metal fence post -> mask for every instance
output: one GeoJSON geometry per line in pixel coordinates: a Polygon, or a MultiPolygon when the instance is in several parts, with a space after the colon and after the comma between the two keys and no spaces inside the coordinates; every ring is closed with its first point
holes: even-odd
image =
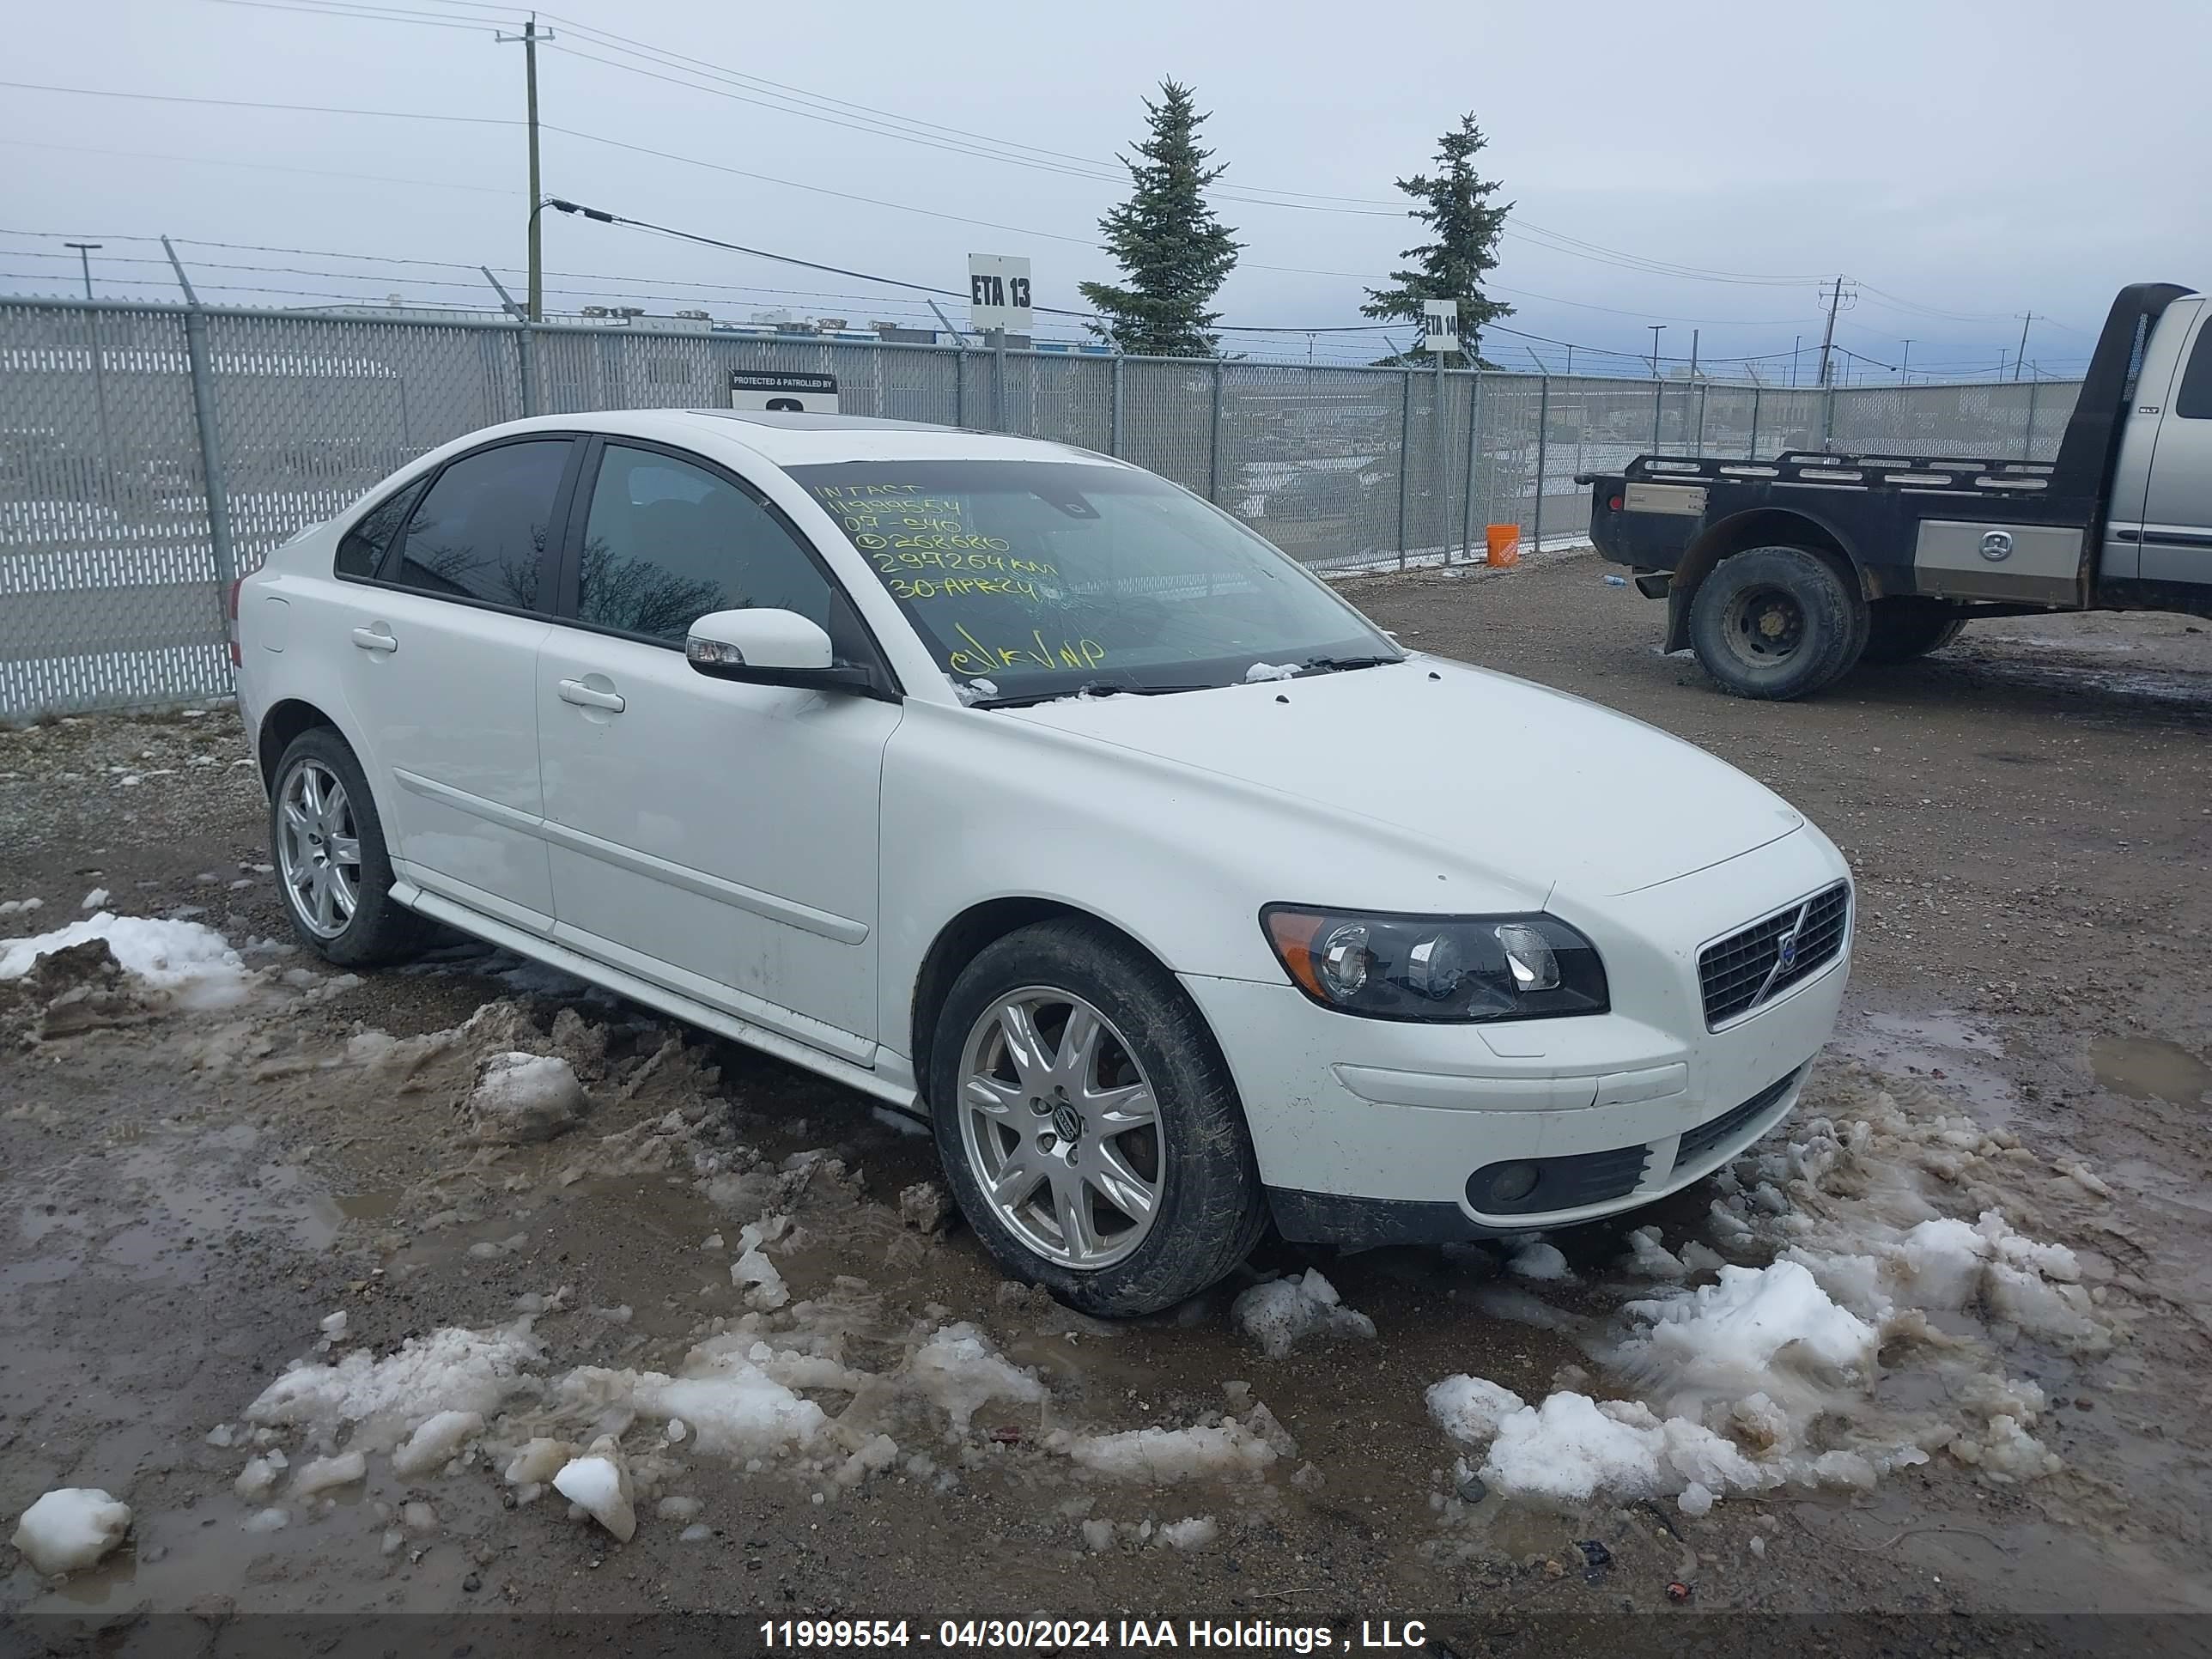
{"type": "Polygon", "coordinates": [[[1701,459],[1704,453],[1706,406],[1708,386],[1703,383],[1698,383],[1695,388],[1697,398],[1697,416],[1695,426],[1695,444],[1694,453],[1701,459]]]}
{"type": "Polygon", "coordinates": [[[1750,429],[1746,454],[1746,459],[1755,459],[1757,452],[1759,422],[1760,404],[1760,390],[1755,384],[1752,389],[1750,429]]]}
{"type": "Polygon", "coordinates": [[[1124,357],[1117,349],[1112,359],[1109,398],[1109,453],[1118,459],[1122,453],[1123,431],[1124,357]]]}
{"type": "Polygon", "coordinates": [[[1540,403],[1537,441],[1536,486],[1531,541],[1531,552],[1540,552],[1542,538],[1542,514],[1547,453],[1549,378],[1545,374],[1540,378],[1540,403]]]}
{"type": "Polygon", "coordinates": [[[1407,539],[1408,477],[1410,467],[1410,425],[1413,369],[1401,368],[1401,420],[1397,471],[1398,475],[1396,539],[1399,567],[1403,569],[1406,562],[1407,539]]]}
{"type": "Polygon", "coordinates": [[[1654,389],[1654,405],[1651,449],[1656,453],[1662,448],[1662,432],[1664,382],[1655,376],[1654,389]]]}
{"type": "Polygon", "coordinates": [[[1824,453],[1831,452],[1832,448],[1836,402],[1836,386],[1832,380],[1826,389],[1823,400],[1822,449],[1824,453]]]}
{"type": "Polygon", "coordinates": [[[1462,546],[1470,562],[1474,559],[1473,532],[1478,441],[1482,413],[1483,373],[1478,368],[1471,373],[1470,405],[1466,465],[1466,483],[1462,508],[1462,546]]]}
{"type": "Polygon", "coordinates": [[[1211,396],[1208,483],[1207,499],[1218,506],[1219,498],[1220,472],[1220,448],[1223,423],[1224,363],[1217,358],[1213,362],[1211,396]]]}
{"type": "Polygon", "coordinates": [[[2039,380],[2030,380],[2027,408],[2022,445],[2021,458],[2023,461],[2033,460],[2035,420],[2039,380]]]}
{"type": "Polygon", "coordinates": [[[989,339],[993,352],[994,376],[992,405],[994,430],[1001,433],[1007,431],[1006,362],[1006,331],[1000,328],[990,330],[989,339]]]}
{"type": "Polygon", "coordinates": [[[203,308],[167,236],[161,239],[186,299],[185,325],[188,368],[199,453],[203,471],[204,510],[209,526],[219,614],[228,623],[228,587],[238,574],[228,507],[213,380],[213,369],[203,308]]]}
{"type": "Polygon", "coordinates": [[[540,413],[539,404],[537,341],[532,325],[525,321],[518,324],[517,344],[519,373],[521,383],[521,408],[526,418],[540,413]]]}

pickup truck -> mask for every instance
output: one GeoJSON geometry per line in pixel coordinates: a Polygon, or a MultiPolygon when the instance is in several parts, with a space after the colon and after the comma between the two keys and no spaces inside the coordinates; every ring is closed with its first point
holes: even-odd
{"type": "Polygon", "coordinates": [[[1788,700],[1815,694],[1863,662],[1905,661],[1948,643],[1969,618],[2089,610],[2163,610],[2212,617],[2212,301],[2178,285],[2147,283],[2122,289],[2104,325],[2055,460],[2047,463],[1789,451],[1769,461],[1643,454],[1618,474],[1577,474],[1592,489],[1591,538],[1605,558],[1630,567],[1641,592],[1668,601],[1666,650],[1689,648],[1723,690],[1747,697],[1788,700]]]}

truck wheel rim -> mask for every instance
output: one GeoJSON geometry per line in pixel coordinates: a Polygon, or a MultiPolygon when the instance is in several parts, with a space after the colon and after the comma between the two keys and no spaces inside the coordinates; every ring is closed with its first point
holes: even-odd
{"type": "Polygon", "coordinates": [[[360,841],[347,790],[334,772],[314,760],[302,760],[286,774],[279,792],[276,848],[281,878],[295,918],[316,938],[332,940],[345,932],[358,908],[361,873],[360,841]]]}
{"type": "Polygon", "coordinates": [[[963,1152],[992,1213],[1030,1250],[1058,1265],[1082,1270],[1103,1269],[1128,1256],[1149,1234],[1161,1208],[1164,1163],[1157,1098],[1123,1035],[1090,1003],[1063,989],[1031,986],[1003,995],[983,1011],[972,1027],[963,1052],[958,1110],[963,1152]]]}
{"type": "Polygon", "coordinates": [[[1794,655],[1802,643],[1806,630],[1805,611],[1794,596],[1778,586],[1762,585],[1750,586],[1730,599],[1723,618],[1723,633],[1732,653],[1749,666],[1776,667],[1794,655]]]}

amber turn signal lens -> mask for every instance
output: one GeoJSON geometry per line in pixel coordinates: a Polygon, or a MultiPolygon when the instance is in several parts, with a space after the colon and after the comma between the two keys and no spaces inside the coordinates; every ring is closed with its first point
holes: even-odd
{"type": "Polygon", "coordinates": [[[1314,914],[1276,909],[1268,911],[1264,918],[1272,942],[1285,967],[1299,987],[1316,1000],[1330,1000],[1320,981],[1311,949],[1324,919],[1314,914]]]}

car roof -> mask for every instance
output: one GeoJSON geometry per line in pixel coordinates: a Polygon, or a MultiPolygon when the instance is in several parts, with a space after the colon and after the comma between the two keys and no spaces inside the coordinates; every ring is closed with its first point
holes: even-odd
{"type": "MultiPolygon", "coordinates": [[[[1003,459],[1121,465],[1094,452],[1048,441],[969,431],[954,427],[842,414],[809,414],[708,409],[663,409],[592,411],[530,418],[492,429],[501,435],[536,430],[583,431],[640,437],[708,451],[732,443],[778,467],[873,460],[1003,459]]],[[[493,432],[471,434],[470,442],[481,441],[493,432]]]]}

